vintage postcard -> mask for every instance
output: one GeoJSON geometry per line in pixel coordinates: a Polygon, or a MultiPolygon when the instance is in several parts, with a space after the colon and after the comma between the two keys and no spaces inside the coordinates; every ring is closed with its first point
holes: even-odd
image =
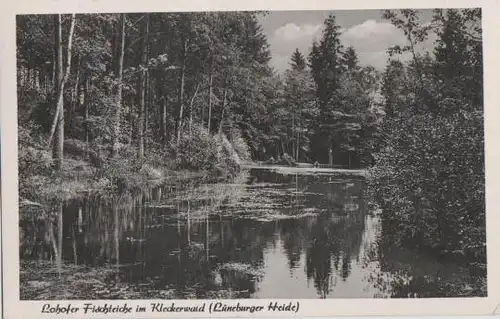
{"type": "Polygon", "coordinates": [[[496,140],[500,135],[498,38],[500,6],[497,1],[253,1],[95,1],[22,1],[4,4],[1,15],[1,118],[2,293],[3,318],[88,318],[291,317],[365,315],[465,315],[494,314],[500,302],[499,200],[500,154],[496,140]]]}

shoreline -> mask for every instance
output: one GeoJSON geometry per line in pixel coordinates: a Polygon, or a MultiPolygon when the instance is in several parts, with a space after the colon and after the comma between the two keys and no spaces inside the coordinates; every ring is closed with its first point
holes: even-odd
{"type": "Polygon", "coordinates": [[[117,175],[115,180],[111,180],[103,178],[97,178],[94,176],[85,176],[77,179],[71,178],[47,178],[38,185],[39,192],[31,192],[34,196],[30,198],[19,197],[19,221],[23,220],[27,212],[33,209],[38,210],[50,211],[54,203],[70,201],[92,196],[116,197],[128,192],[132,193],[145,188],[153,188],[162,185],[170,184],[177,185],[194,181],[206,181],[210,183],[218,182],[225,179],[212,175],[209,171],[173,170],[163,167],[164,168],[152,168],[161,173],[161,177],[157,178],[152,178],[147,172],[135,171],[131,171],[125,175],[117,175]],[[122,179],[127,179],[129,184],[120,190],[120,185],[122,179]]]}
{"type": "Polygon", "coordinates": [[[348,175],[354,175],[358,176],[367,177],[368,175],[368,169],[352,169],[330,168],[325,168],[303,167],[299,167],[280,165],[275,165],[261,164],[251,163],[253,164],[243,165],[242,168],[251,169],[265,169],[269,170],[276,171],[283,174],[289,174],[300,173],[306,175],[333,175],[337,174],[348,175]]]}

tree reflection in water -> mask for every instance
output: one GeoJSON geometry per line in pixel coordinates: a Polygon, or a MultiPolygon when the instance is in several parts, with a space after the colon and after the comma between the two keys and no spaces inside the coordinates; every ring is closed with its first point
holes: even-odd
{"type": "MultiPolygon", "coordinates": [[[[61,252],[62,264],[70,263],[95,269],[102,267],[114,267],[116,275],[108,280],[107,285],[125,285],[124,290],[108,298],[123,298],[130,291],[140,292],[133,297],[164,297],[163,293],[168,290],[170,298],[292,298],[372,297],[386,295],[394,297],[423,296],[440,296],[445,294],[450,283],[444,269],[450,267],[433,260],[413,259],[407,264],[401,261],[407,258],[401,251],[389,246],[378,226],[377,218],[370,216],[363,193],[365,185],[363,178],[337,177],[333,175],[282,174],[271,170],[259,169],[242,175],[229,184],[204,185],[199,183],[167,186],[124,196],[92,197],[65,203],[61,220],[54,218],[48,224],[39,219],[22,219],[21,256],[23,260],[57,260],[57,252],[61,252]],[[288,269],[287,275],[279,269],[288,269]]],[[[463,275],[457,268],[455,281],[461,282],[463,275]]]]}

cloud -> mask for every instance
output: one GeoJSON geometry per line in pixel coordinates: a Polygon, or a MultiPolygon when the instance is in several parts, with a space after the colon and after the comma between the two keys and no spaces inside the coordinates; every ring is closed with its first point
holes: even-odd
{"type": "Polygon", "coordinates": [[[288,23],[273,31],[269,36],[268,41],[271,47],[272,53],[271,65],[281,72],[282,72],[289,68],[290,59],[293,52],[298,49],[307,57],[312,42],[314,38],[320,38],[323,25],[322,23],[314,24],[304,24],[288,23]]]}
{"type": "Polygon", "coordinates": [[[271,59],[270,64],[277,70],[281,72],[285,71],[286,70],[290,67],[290,56],[286,55],[273,55],[271,59]]]}
{"type": "Polygon", "coordinates": [[[285,42],[293,42],[304,38],[311,39],[312,37],[320,32],[322,25],[320,24],[304,24],[298,25],[294,23],[289,23],[275,30],[274,35],[285,42]]]}
{"type": "MultiPolygon", "coordinates": [[[[407,41],[404,33],[389,22],[370,19],[359,24],[346,28],[341,28],[341,33],[340,40],[345,47],[351,46],[356,50],[361,65],[371,65],[380,70],[384,69],[388,59],[387,49],[392,46],[397,45],[401,46],[406,45],[407,41]]],[[[275,30],[269,40],[273,54],[272,65],[279,71],[283,71],[288,68],[291,54],[297,48],[306,56],[308,55],[313,39],[320,39],[323,26],[323,24],[302,24],[288,23],[275,30]]],[[[432,48],[435,35],[431,34],[428,40],[419,45],[419,51],[428,50],[432,48]]],[[[401,58],[403,61],[409,59],[409,55],[405,53],[401,58]]]]}
{"type": "Polygon", "coordinates": [[[271,35],[268,40],[274,55],[285,57],[289,59],[294,50],[298,48],[304,55],[308,55],[309,47],[315,37],[320,38],[321,32],[322,24],[302,24],[288,23],[276,29],[271,35]]]}
{"type": "Polygon", "coordinates": [[[361,65],[371,65],[379,69],[383,69],[387,60],[387,54],[386,52],[389,47],[396,45],[406,45],[406,39],[404,33],[388,22],[380,22],[373,20],[367,20],[360,24],[355,25],[343,32],[340,38],[344,46],[351,46],[356,50],[361,65]]]}
{"type": "Polygon", "coordinates": [[[379,22],[375,20],[370,19],[365,21],[361,24],[355,25],[352,27],[347,29],[342,33],[342,37],[346,39],[359,40],[363,40],[376,38],[378,40],[389,40],[403,41],[405,40],[404,35],[402,32],[389,22],[379,22]]]}
{"type": "MultiPolygon", "coordinates": [[[[408,44],[407,39],[403,32],[390,23],[385,21],[366,20],[362,23],[347,29],[341,34],[340,38],[344,46],[353,46],[357,53],[361,65],[371,65],[380,70],[386,66],[388,56],[387,51],[388,48],[396,45],[403,46],[408,44]]],[[[427,51],[432,49],[436,34],[431,33],[426,41],[417,45],[416,50],[420,52],[427,51]]],[[[406,61],[410,59],[411,55],[407,52],[400,56],[401,60],[406,61]]]]}

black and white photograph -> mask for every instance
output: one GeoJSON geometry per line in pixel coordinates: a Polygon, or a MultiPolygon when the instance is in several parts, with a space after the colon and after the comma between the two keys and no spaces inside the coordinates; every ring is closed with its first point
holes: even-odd
{"type": "Polygon", "coordinates": [[[486,296],[485,201],[483,131],[483,83],[481,9],[468,9],[234,12],[127,13],[18,15],[16,21],[19,155],[20,299],[128,299],[299,298],[385,298],[486,296]]]}
{"type": "Polygon", "coordinates": [[[278,10],[118,11],[85,13],[68,11],[15,15],[16,105],[10,106],[17,119],[17,191],[17,225],[19,244],[8,246],[19,255],[16,293],[20,301],[119,300],[247,300],[488,298],[490,292],[486,224],[485,105],[483,26],[484,8],[474,7],[278,10]]]}

